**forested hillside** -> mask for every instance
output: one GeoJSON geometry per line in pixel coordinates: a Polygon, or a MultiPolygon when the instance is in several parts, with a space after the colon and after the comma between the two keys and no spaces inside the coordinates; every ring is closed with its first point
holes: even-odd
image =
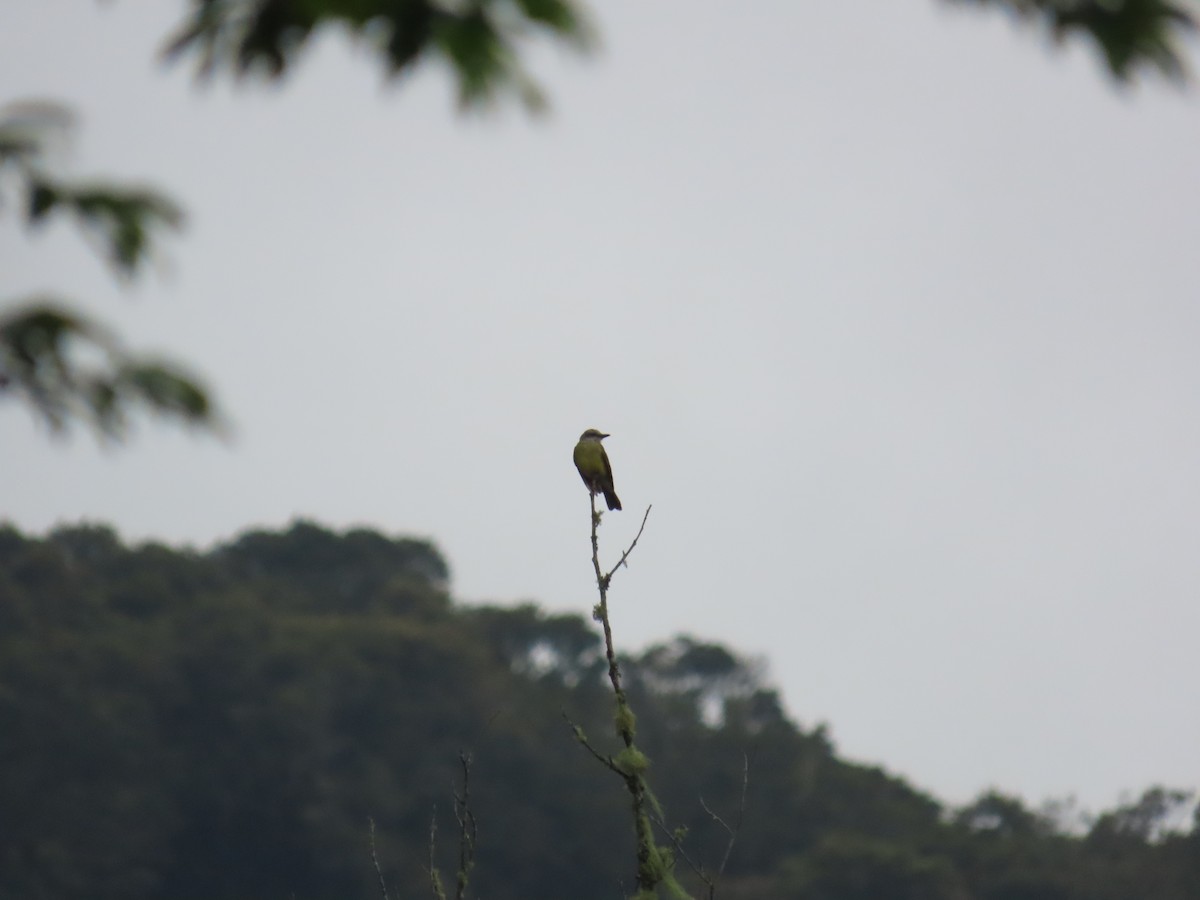
{"type": "MultiPolygon", "coordinates": [[[[493,900],[607,900],[629,892],[632,837],[623,789],[572,737],[564,712],[605,749],[613,717],[599,635],[586,615],[555,617],[532,606],[471,608],[452,601],[447,563],[431,543],[298,523],[284,533],[254,532],[204,554],[155,544],[126,546],[105,526],[70,526],[38,539],[0,527],[0,898],[372,898],[381,895],[368,844],[368,817],[375,819],[377,852],[394,899],[428,896],[429,820],[437,807],[440,852],[451,872],[457,848],[451,798],[460,749],[472,752],[471,795],[479,836],[472,895],[493,900]]],[[[750,774],[744,821],[717,896],[735,900],[1085,900],[1200,899],[1200,830],[1163,831],[1187,798],[1160,788],[1077,829],[998,793],[985,796],[957,811],[878,769],[841,762],[823,728],[804,728],[789,719],[756,665],[719,645],[677,637],[622,660],[642,746],[652,760],[651,779],[671,826],[687,825],[685,850],[711,868],[719,864],[727,838],[700,805],[736,820],[746,758],[750,774]]]]}

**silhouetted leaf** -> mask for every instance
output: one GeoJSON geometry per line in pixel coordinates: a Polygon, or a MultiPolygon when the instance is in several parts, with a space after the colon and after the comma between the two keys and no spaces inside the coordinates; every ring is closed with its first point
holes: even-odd
{"type": "Polygon", "coordinates": [[[168,60],[195,53],[199,75],[208,76],[223,68],[239,76],[258,72],[272,78],[282,76],[315,35],[328,26],[340,26],[376,45],[390,74],[406,71],[428,54],[442,57],[456,74],[461,104],[472,107],[493,101],[506,91],[514,93],[533,110],[543,103],[541,92],[518,65],[517,44],[539,34],[565,42],[580,50],[592,44],[592,34],[581,6],[568,0],[469,0],[457,4],[428,0],[196,0],[188,17],[163,50],[168,60]]]}
{"type": "Polygon", "coordinates": [[[85,224],[99,233],[106,246],[108,258],[123,274],[132,275],[149,251],[153,230],[158,227],[178,228],[182,223],[182,212],[173,202],[159,193],[146,189],[126,189],[108,185],[95,185],[81,188],[57,187],[58,196],[56,206],[72,209],[85,224]]]}
{"type": "Polygon", "coordinates": [[[53,186],[43,180],[32,180],[29,187],[28,208],[28,218],[30,222],[37,222],[59,202],[59,193],[53,186]]]}
{"type": "Polygon", "coordinates": [[[1056,16],[1055,26],[1060,36],[1077,31],[1091,35],[1099,45],[1113,74],[1120,80],[1129,80],[1138,64],[1152,65],[1169,78],[1180,81],[1186,77],[1186,69],[1175,39],[1180,32],[1194,28],[1196,22],[1182,8],[1159,0],[1128,0],[1122,3],[1107,3],[1093,0],[1062,9],[1056,16]]]}
{"type": "Polygon", "coordinates": [[[105,436],[122,437],[132,409],[142,408],[190,423],[216,429],[220,426],[207,394],[196,382],[172,365],[142,361],[128,356],[100,325],[68,312],[54,301],[42,299],[0,318],[0,393],[15,393],[27,399],[37,415],[55,431],[63,431],[72,417],[88,421],[105,436]]]}
{"type": "Polygon", "coordinates": [[[1188,76],[1180,43],[1184,35],[1196,27],[1196,16],[1181,5],[1163,0],[953,0],[959,3],[1001,7],[1024,18],[1036,20],[1058,40],[1078,34],[1088,37],[1099,47],[1111,74],[1121,82],[1129,81],[1140,67],[1151,67],[1171,80],[1182,81],[1188,76]]]}
{"type": "Polygon", "coordinates": [[[115,386],[117,391],[127,393],[130,398],[139,397],[153,409],[162,413],[172,414],[191,422],[204,422],[212,413],[209,401],[205,393],[194,381],[172,366],[161,363],[132,363],[124,365],[118,372],[115,386]]]}

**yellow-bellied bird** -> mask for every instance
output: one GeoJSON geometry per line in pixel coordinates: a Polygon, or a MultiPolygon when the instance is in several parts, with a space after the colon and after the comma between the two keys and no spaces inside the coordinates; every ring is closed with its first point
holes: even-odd
{"type": "Polygon", "coordinates": [[[610,435],[595,429],[587,429],[581,436],[574,449],[573,458],[577,469],[584,483],[593,495],[599,493],[603,494],[609,510],[622,510],[621,503],[614,489],[611,465],[601,441],[610,435]]]}

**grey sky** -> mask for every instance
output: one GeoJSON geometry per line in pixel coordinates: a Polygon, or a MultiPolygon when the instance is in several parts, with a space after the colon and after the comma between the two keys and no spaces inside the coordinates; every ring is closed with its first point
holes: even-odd
{"type": "Polygon", "coordinates": [[[614,630],[626,648],[687,631],[766,658],[791,712],[806,726],[827,720],[839,747],[957,803],[992,784],[1037,800],[1074,793],[1092,809],[1154,782],[1197,787],[1200,530],[1200,251],[1197,97],[1153,82],[1117,92],[1081,46],[1057,55],[1003,19],[924,2],[632,2],[597,3],[604,50],[589,61],[542,49],[533,60],[555,107],[545,121],[509,109],[484,117],[456,117],[448,77],[435,69],[384,90],[372,59],[330,39],[281,87],[196,89],[186,68],[160,69],[153,58],[182,4],[40,2],[0,7],[0,100],[47,96],[71,102],[84,117],[70,169],[154,182],[187,206],[190,228],[169,246],[161,272],[123,291],[66,226],[27,240],[7,217],[0,225],[0,300],[53,288],[121,328],[131,344],[184,358],[208,378],[237,426],[230,446],[148,425],[122,450],[103,450],[84,434],[53,442],[15,404],[0,405],[0,514],[33,531],[84,517],[113,522],[129,537],[208,543],[254,525],[280,526],[295,516],[433,537],[453,564],[456,596],[473,601],[530,599],[587,615],[592,603],[586,495],[570,463],[571,444],[585,427],[604,428],[625,512],[604,517],[603,548],[610,561],[633,535],[647,503],[655,507],[631,568],[614,582],[614,630]]]}

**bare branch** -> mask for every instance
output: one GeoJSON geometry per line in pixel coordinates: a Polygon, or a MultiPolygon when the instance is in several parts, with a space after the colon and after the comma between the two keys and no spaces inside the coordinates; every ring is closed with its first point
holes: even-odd
{"type": "Polygon", "coordinates": [[[380,883],[380,887],[383,900],[390,900],[384,877],[379,862],[376,851],[375,834],[375,822],[372,817],[368,817],[369,827],[369,843],[372,861],[380,883]]]}
{"type": "Polygon", "coordinates": [[[649,816],[652,822],[661,829],[671,842],[677,853],[687,864],[698,877],[707,885],[711,886],[710,881],[704,870],[702,865],[698,865],[690,856],[684,848],[679,834],[668,826],[660,815],[651,810],[649,816]]]}
{"type": "Polygon", "coordinates": [[[610,756],[605,755],[596,750],[584,733],[582,728],[573,722],[564,711],[562,714],[564,719],[572,729],[577,741],[602,764],[623,778],[626,774],[619,769],[610,756]]]}
{"type": "Polygon", "coordinates": [[[469,880],[469,875],[474,863],[475,848],[477,839],[477,825],[474,814],[470,806],[469,787],[469,779],[472,757],[468,751],[460,751],[459,757],[463,772],[463,787],[461,795],[454,792],[455,816],[460,828],[459,848],[460,852],[459,866],[456,878],[456,900],[463,900],[469,880]]]}
{"type": "Polygon", "coordinates": [[[737,817],[734,824],[731,828],[719,815],[709,808],[701,796],[700,801],[701,806],[708,815],[725,829],[729,837],[722,859],[715,875],[710,879],[704,879],[709,888],[709,896],[710,900],[714,897],[717,883],[723,875],[744,820],[749,776],[749,755],[743,754],[743,776],[737,817]]]}
{"type": "Polygon", "coordinates": [[[631,544],[622,554],[617,563],[603,578],[606,587],[617,570],[626,564],[627,559],[637,544],[644,530],[649,515],[652,508],[652,504],[647,507],[641,525],[631,544]]]}
{"type": "Polygon", "coordinates": [[[678,830],[672,830],[667,825],[660,814],[651,809],[648,814],[651,820],[670,840],[677,854],[701,880],[706,887],[708,900],[714,900],[718,883],[724,873],[734,845],[742,825],[746,806],[749,772],[749,763],[748,756],[744,755],[743,775],[741,793],[737,819],[732,827],[718,814],[711,809],[701,796],[700,803],[703,810],[729,834],[729,840],[719,866],[715,874],[710,874],[690,856],[684,847],[678,830]]]}
{"type": "Polygon", "coordinates": [[[431,890],[436,900],[447,900],[441,880],[440,873],[436,865],[436,838],[437,826],[436,805],[435,803],[431,817],[429,836],[429,872],[431,890]]]}
{"type": "Polygon", "coordinates": [[[733,851],[733,845],[737,840],[746,812],[746,790],[750,785],[750,756],[742,754],[742,796],[738,803],[738,816],[732,828],[728,827],[725,820],[710,810],[702,797],[700,799],[700,804],[705,812],[719,822],[730,836],[730,841],[725,847],[725,856],[721,858],[721,864],[716,872],[718,878],[725,874],[725,867],[730,861],[730,855],[733,851]]]}

